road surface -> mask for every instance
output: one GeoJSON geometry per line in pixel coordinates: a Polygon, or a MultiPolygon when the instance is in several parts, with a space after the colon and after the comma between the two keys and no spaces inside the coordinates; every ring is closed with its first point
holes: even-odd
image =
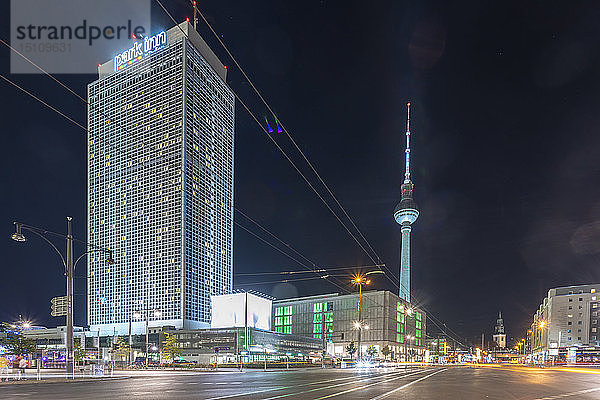
{"type": "Polygon", "coordinates": [[[263,400],[288,399],[455,399],[517,399],[521,400],[600,399],[600,370],[564,370],[517,367],[470,367],[450,366],[446,367],[416,367],[408,369],[381,369],[359,370],[322,369],[317,368],[285,371],[204,372],[206,373],[156,371],[142,372],[125,379],[86,382],[7,384],[0,384],[0,399],[129,399],[207,399],[216,400],[259,399],[263,400]]]}

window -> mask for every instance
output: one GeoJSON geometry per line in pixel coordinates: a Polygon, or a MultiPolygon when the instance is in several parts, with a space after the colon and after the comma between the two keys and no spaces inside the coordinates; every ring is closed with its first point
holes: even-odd
{"type": "Polygon", "coordinates": [[[568,329],[567,333],[571,333],[572,330],[570,329],[568,329]]]}
{"type": "Polygon", "coordinates": [[[569,306],[568,309],[571,310],[572,310],[572,306],[569,306]]]}
{"type": "Polygon", "coordinates": [[[581,337],[578,337],[578,340],[581,341],[581,337]]]}
{"type": "Polygon", "coordinates": [[[581,325],[582,323],[582,321],[578,321],[578,325],[581,325]]]}
{"type": "Polygon", "coordinates": [[[397,311],[401,313],[404,313],[404,305],[402,303],[398,302],[397,305],[397,311]]]}
{"type": "Polygon", "coordinates": [[[571,302],[574,300],[571,298],[570,297],[568,301],[571,302]]]}
{"type": "Polygon", "coordinates": [[[594,289],[593,287],[591,290],[591,293],[595,293],[596,291],[595,287],[594,289]]]}
{"type": "Polygon", "coordinates": [[[416,319],[417,321],[421,321],[422,319],[422,313],[417,311],[416,314],[416,319]]]}
{"type": "Polygon", "coordinates": [[[321,313],[322,311],[322,303],[315,303],[313,306],[313,312],[316,313],[321,313]]]}
{"type": "Polygon", "coordinates": [[[583,298],[581,297],[579,297],[579,301],[583,301],[583,298]]]}
{"type": "Polygon", "coordinates": [[[398,333],[396,339],[398,343],[404,343],[404,335],[398,333]]]}
{"type": "Polygon", "coordinates": [[[572,321],[570,321],[569,320],[568,325],[572,325],[572,321]]]}

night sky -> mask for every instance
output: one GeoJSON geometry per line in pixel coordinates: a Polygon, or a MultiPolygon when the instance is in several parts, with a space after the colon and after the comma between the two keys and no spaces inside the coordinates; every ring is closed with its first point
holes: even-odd
{"type": "MultiPolygon", "coordinates": [[[[498,311],[502,310],[509,337],[522,337],[533,314],[550,287],[600,282],[600,23],[600,5],[594,2],[551,2],[314,1],[256,1],[200,2],[206,15],[387,266],[398,275],[400,231],[392,216],[402,178],[406,101],[412,101],[412,176],[421,215],[413,227],[412,289],[414,300],[463,337],[474,341],[484,332],[491,334],[498,311]]],[[[2,81],[0,85],[2,136],[0,213],[5,240],[1,240],[0,320],[14,320],[21,314],[41,325],[54,326],[64,321],[50,316],[50,298],[64,294],[64,279],[58,257],[48,245],[32,236],[25,245],[9,240],[13,219],[64,233],[66,215],[73,215],[76,238],[86,238],[86,145],[85,132],[2,81]]],[[[369,265],[371,261],[240,105],[236,104],[235,205],[320,266],[369,265]]],[[[234,240],[236,274],[289,271],[303,268],[237,227],[234,240]]],[[[1,48],[0,71],[85,125],[87,107],[45,76],[9,75],[9,49],[1,48]]],[[[268,113],[202,21],[198,30],[229,69],[228,83],[260,118],[268,113]]],[[[335,292],[339,289],[321,280],[246,286],[279,297],[335,292]]],[[[85,324],[85,263],[76,269],[76,325],[85,324]]],[[[98,77],[90,75],[63,75],[59,78],[84,97],[87,84],[98,77]]],[[[273,135],[305,173],[308,169],[285,135],[273,135]]],[[[185,0],[164,2],[179,21],[190,15],[185,0]]],[[[153,31],[173,26],[167,16],[153,3],[153,31]]],[[[235,284],[280,280],[278,275],[236,276],[235,284]]],[[[8,2],[2,4],[1,38],[9,37],[8,2]]],[[[398,291],[390,282],[375,274],[373,288],[398,291]]],[[[236,213],[236,221],[267,239],[263,232],[236,213]]],[[[437,329],[429,323],[430,335],[437,329]]]]}

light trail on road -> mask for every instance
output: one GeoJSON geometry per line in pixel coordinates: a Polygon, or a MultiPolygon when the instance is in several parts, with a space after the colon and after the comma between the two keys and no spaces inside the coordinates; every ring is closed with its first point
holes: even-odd
{"type": "MultiPolygon", "coordinates": [[[[303,387],[310,386],[338,381],[347,380],[353,380],[347,384],[356,382],[356,376],[352,375],[352,376],[315,382],[300,385],[288,386],[282,386],[268,389],[245,393],[235,394],[210,398],[206,400],[218,400],[237,397],[246,396],[264,393],[281,390],[292,389],[299,387],[303,387]]],[[[385,373],[381,375],[375,376],[367,379],[374,379],[378,377],[399,373],[400,372],[394,371],[396,372],[385,373]]]]}
{"type": "Polygon", "coordinates": [[[418,373],[424,372],[427,370],[423,370],[410,374],[404,374],[404,375],[388,379],[386,379],[366,385],[331,394],[314,399],[319,400],[330,398],[364,389],[372,386],[393,381],[404,378],[408,376],[414,375],[418,373]]]}
{"type": "MultiPolygon", "coordinates": [[[[309,393],[317,391],[325,390],[337,387],[369,381],[380,378],[384,378],[389,376],[393,376],[399,374],[403,374],[399,377],[405,377],[417,374],[424,371],[419,371],[407,374],[405,370],[401,372],[394,372],[380,375],[364,379],[332,385],[312,389],[293,393],[285,394],[267,398],[261,400],[273,400],[301,394],[309,393]]],[[[380,382],[385,382],[387,380],[383,380],[380,382]]],[[[373,384],[380,383],[377,382],[373,384]]]]}
{"type": "Polygon", "coordinates": [[[423,380],[427,379],[432,376],[447,370],[448,369],[442,369],[410,382],[397,388],[387,392],[383,394],[373,398],[370,400],[377,400],[385,398],[396,392],[412,385],[423,380]]]}

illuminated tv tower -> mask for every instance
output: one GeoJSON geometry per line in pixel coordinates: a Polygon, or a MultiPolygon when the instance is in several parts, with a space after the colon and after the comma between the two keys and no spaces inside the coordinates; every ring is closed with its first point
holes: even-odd
{"type": "Polygon", "coordinates": [[[405,149],[405,175],[404,180],[401,186],[401,199],[394,211],[394,217],[396,221],[401,227],[401,249],[400,272],[400,287],[399,296],[408,302],[411,302],[410,285],[410,243],[411,225],[417,220],[419,213],[417,206],[413,199],[413,184],[410,177],[410,101],[407,105],[406,151],[405,149]]]}

